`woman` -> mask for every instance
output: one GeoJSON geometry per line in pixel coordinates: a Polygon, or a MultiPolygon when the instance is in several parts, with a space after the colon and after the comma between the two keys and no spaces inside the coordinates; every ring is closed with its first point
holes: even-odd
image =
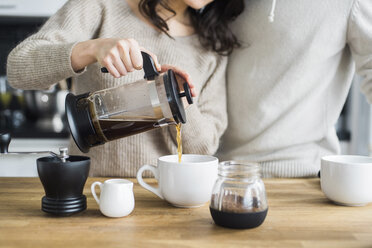
{"type": "MultiPolygon", "coordinates": [[[[152,54],[158,70],[165,70],[171,67],[191,85],[195,103],[187,108],[187,124],[183,126],[183,148],[185,153],[213,154],[217,149],[219,140],[227,125],[225,90],[225,77],[226,57],[239,43],[227,26],[244,8],[243,0],[198,0],[140,0],[69,0],[42,28],[39,32],[27,39],[13,50],[8,58],[8,79],[12,86],[25,89],[46,89],[53,83],[73,76],[76,94],[94,91],[143,79],[141,51],[145,50],[152,54]],[[111,74],[102,74],[99,69],[104,65],[111,74]],[[159,62],[170,64],[161,66],[159,62]]],[[[138,168],[146,163],[154,163],[159,156],[176,153],[175,127],[169,127],[110,142],[102,146],[91,149],[89,155],[92,161],[91,176],[111,176],[134,177],[138,168]]],[[[73,147],[71,153],[78,153],[77,147],[73,147]]]]}

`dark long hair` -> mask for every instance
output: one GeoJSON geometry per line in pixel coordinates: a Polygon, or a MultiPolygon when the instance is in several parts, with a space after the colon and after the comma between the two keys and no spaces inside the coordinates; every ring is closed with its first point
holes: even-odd
{"type": "MultiPolygon", "coordinates": [[[[215,52],[222,55],[228,55],[232,52],[234,48],[239,47],[240,43],[229,27],[229,25],[244,9],[244,0],[215,0],[208,4],[202,11],[193,9],[189,7],[187,11],[190,17],[193,26],[202,46],[215,52]]],[[[164,33],[168,34],[169,29],[166,21],[159,16],[156,11],[158,4],[175,15],[177,13],[169,7],[165,0],[141,0],[139,4],[139,9],[142,15],[149,19],[152,23],[164,33]]]]}

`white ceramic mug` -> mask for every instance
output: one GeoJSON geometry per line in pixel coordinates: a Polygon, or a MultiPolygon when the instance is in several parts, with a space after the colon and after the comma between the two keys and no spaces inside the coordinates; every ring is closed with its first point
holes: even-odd
{"type": "Polygon", "coordinates": [[[217,178],[218,160],[216,157],[204,155],[183,154],[182,157],[182,162],[178,164],[178,155],[173,155],[163,156],[158,159],[157,167],[150,165],[145,165],[141,167],[137,174],[137,180],[141,186],[177,207],[197,207],[203,205],[210,200],[213,186],[217,178]],[[142,173],[146,170],[150,170],[154,175],[158,182],[158,187],[156,188],[149,185],[142,180],[142,173]]]}
{"type": "Polygon", "coordinates": [[[103,184],[100,182],[94,182],[91,186],[91,191],[94,198],[99,206],[100,210],[105,216],[112,217],[123,217],[129,215],[133,211],[135,203],[134,202],[133,186],[133,182],[123,179],[112,179],[106,180],[103,184]],[[101,188],[100,198],[98,198],[95,192],[95,186],[97,185],[101,188]]]}
{"type": "Polygon", "coordinates": [[[331,156],[326,156],[321,159],[321,174],[320,172],[321,189],[328,198],[338,204],[350,206],[362,206],[372,201],[372,158],[364,156],[338,155],[331,156]]]}

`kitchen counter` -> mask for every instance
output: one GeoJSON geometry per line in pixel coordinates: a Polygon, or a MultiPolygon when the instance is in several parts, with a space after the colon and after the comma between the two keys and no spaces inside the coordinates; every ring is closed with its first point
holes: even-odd
{"type": "MultiPolygon", "coordinates": [[[[105,178],[89,178],[84,191],[88,199],[88,207],[86,211],[69,217],[55,217],[40,211],[41,199],[44,194],[42,186],[38,178],[0,178],[0,247],[106,247],[214,247],[295,247],[372,247],[372,204],[362,207],[348,207],[335,205],[325,198],[320,189],[319,179],[268,179],[264,180],[266,187],[269,206],[268,216],[262,226],[255,229],[241,230],[226,229],[215,225],[210,215],[208,205],[193,209],[181,209],[173,207],[138,185],[134,179],[135,208],[130,216],[122,218],[107,218],[100,213],[90,191],[90,184],[97,180],[102,182],[105,178]]],[[[154,179],[147,179],[149,183],[154,183],[154,179]]]]}
{"type": "MultiPolygon", "coordinates": [[[[36,159],[40,157],[49,156],[46,152],[42,154],[18,156],[20,155],[4,155],[0,154],[1,159],[0,162],[0,177],[38,177],[36,162],[36,159]]],[[[9,147],[9,152],[21,152],[48,151],[52,151],[59,154],[59,147],[69,147],[69,139],[59,139],[55,138],[43,139],[22,139],[16,138],[11,140],[9,147]]]]}

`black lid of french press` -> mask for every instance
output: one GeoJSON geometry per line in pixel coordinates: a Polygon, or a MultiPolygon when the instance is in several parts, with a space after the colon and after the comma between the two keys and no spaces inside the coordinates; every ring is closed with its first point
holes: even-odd
{"type": "Polygon", "coordinates": [[[70,93],[66,96],[65,106],[69,129],[75,142],[78,147],[82,152],[87,153],[91,147],[105,143],[99,140],[93,125],[89,112],[88,104],[80,100],[89,96],[89,93],[87,93],[75,96],[74,94],[70,93]]]}
{"type": "Polygon", "coordinates": [[[180,93],[180,91],[177,80],[176,81],[175,73],[171,69],[167,71],[166,75],[164,75],[164,83],[168,100],[171,111],[172,111],[173,117],[177,123],[181,123],[185,124],[186,122],[186,116],[185,109],[183,104],[182,97],[186,97],[189,104],[193,104],[193,100],[191,96],[191,92],[188,83],[184,83],[183,85],[184,89],[184,93],[180,93]]]}

